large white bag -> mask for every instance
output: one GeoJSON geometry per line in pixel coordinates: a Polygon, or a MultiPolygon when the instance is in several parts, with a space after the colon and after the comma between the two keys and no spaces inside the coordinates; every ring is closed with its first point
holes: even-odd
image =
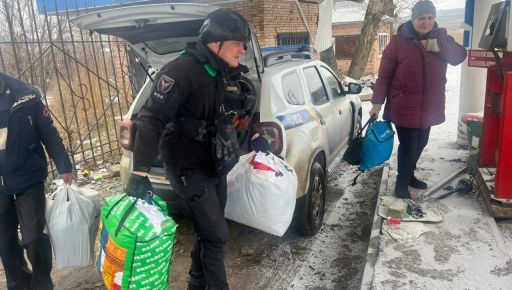
{"type": "Polygon", "coordinates": [[[229,219],[258,229],[274,235],[281,236],[286,232],[292,220],[296,202],[297,180],[296,172],[284,161],[272,154],[258,153],[252,152],[240,157],[240,160],[230,172],[227,177],[228,182],[227,191],[227,202],[225,210],[225,216],[229,219]]]}
{"type": "Polygon", "coordinates": [[[91,265],[94,260],[94,245],[98,227],[100,202],[101,196],[97,191],[86,188],[81,189],[73,185],[60,185],[56,191],[51,194],[47,200],[46,211],[46,220],[48,232],[50,236],[54,254],[56,259],[56,268],[59,269],[65,267],[79,267],[91,265]]]}

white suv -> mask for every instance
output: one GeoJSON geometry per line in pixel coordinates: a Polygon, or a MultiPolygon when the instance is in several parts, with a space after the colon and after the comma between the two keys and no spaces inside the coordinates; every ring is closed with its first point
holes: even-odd
{"type": "MultiPolygon", "coordinates": [[[[359,97],[351,94],[358,94],[361,90],[361,85],[350,83],[347,92],[333,71],[323,62],[315,60],[308,53],[284,52],[271,53],[262,58],[257,40],[253,30],[253,38],[244,57],[240,62],[249,67],[249,73],[245,75],[245,88],[257,96],[257,104],[255,113],[256,129],[269,140],[273,153],[285,159],[296,171],[298,177],[297,204],[294,217],[294,223],[299,232],[305,234],[314,234],[321,228],[325,211],[326,175],[336,165],[348,143],[354,136],[361,124],[361,111],[359,97]]],[[[196,4],[151,4],[125,7],[103,11],[77,17],[72,21],[80,27],[89,30],[121,37],[129,42],[134,52],[150,64],[153,74],[166,63],[176,57],[187,44],[196,42],[200,26],[207,14],[219,7],[196,4]]],[[[132,148],[134,133],[132,122],[148,97],[152,86],[152,78],[148,76],[121,124],[119,141],[122,147],[121,170],[122,181],[125,185],[132,170],[132,148]]],[[[168,202],[171,213],[176,213],[176,197],[166,177],[162,162],[158,161],[152,165],[150,176],[155,192],[168,202]]]]}
{"type": "Polygon", "coordinates": [[[284,158],[295,170],[298,177],[297,204],[294,216],[294,223],[299,232],[305,234],[315,234],[322,225],[325,208],[326,183],[327,175],[341,159],[342,153],[361,125],[361,103],[357,94],[361,92],[361,85],[353,83],[349,83],[347,92],[334,72],[324,63],[313,59],[308,53],[294,53],[280,52],[264,56],[265,69],[262,77],[259,109],[261,123],[257,125],[265,128],[269,139],[274,141],[274,153],[284,158]],[[280,135],[279,128],[285,133],[280,135]]]}

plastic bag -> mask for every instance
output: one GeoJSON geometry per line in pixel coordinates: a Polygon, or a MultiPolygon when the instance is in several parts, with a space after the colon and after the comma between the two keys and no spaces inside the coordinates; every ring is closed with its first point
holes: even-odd
{"type": "Polygon", "coordinates": [[[73,185],[61,185],[51,194],[47,200],[46,211],[46,219],[47,227],[56,260],[56,268],[59,269],[65,267],[81,267],[91,265],[94,260],[94,245],[98,228],[99,218],[99,206],[101,197],[98,192],[91,189],[81,189],[73,185]]]}
{"type": "Polygon", "coordinates": [[[177,226],[172,218],[168,216],[166,204],[158,196],[153,196],[148,202],[122,194],[114,196],[107,197],[101,211],[100,239],[99,252],[96,265],[107,289],[168,290],[169,275],[171,264],[175,234],[177,226]]]}
{"type": "Polygon", "coordinates": [[[228,175],[227,200],[225,211],[226,218],[258,229],[274,235],[281,236],[286,232],[292,220],[296,202],[296,194],[298,183],[295,171],[284,161],[270,153],[267,155],[261,152],[257,153],[251,152],[251,153],[241,156],[239,161],[228,175]]]}

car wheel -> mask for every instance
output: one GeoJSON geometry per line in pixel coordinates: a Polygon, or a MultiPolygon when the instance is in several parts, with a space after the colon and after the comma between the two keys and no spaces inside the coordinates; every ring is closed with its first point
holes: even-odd
{"type": "Polygon", "coordinates": [[[325,211],[326,191],[326,183],[324,170],[318,161],[314,161],[310,171],[310,181],[308,190],[305,197],[305,201],[302,206],[304,207],[303,211],[304,215],[299,221],[297,228],[299,234],[306,235],[314,235],[319,231],[322,225],[325,211]]]}

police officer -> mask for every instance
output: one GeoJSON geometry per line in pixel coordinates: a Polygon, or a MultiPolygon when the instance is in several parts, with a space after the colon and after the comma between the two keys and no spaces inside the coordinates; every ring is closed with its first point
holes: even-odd
{"type": "MultiPolygon", "coordinates": [[[[149,98],[138,115],[136,122],[137,130],[133,155],[133,171],[126,189],[127,194],[143,198],[152,188],[147,175],[154,160],[160,155],[165,164],[172,187],[176,190],[183,212],[190,217],[197,235],[192,254],[192,262],[189,274],[188,289],[229,289],[224,264],[225,244],[228,238],[228,229],[224,214],[224,209],[226,202],[226,174],[238,159],[239,150],[237,136],[242,131],[247,130],[251,118],[250,111],[254,104],[254,97],[243,93],[241,87],[236,81],[246,68],[239,64],[240,59],[245,52],[246,44],[250,39],[250,30],[247,21],[239,14],[227,9],[219,9],[209,14],[200,30],[199,41],[194,49],[187,49],[181,56],[165,65],[157,75],[149,98]]],[[[261,143],[263,137],[258,137],[255,143],[261,143]]]]}
{"type": "Polygon", "coordinates": [[[37,90],[33,87],[20,80],[0,72],[0,255],[6,276],[8,290],[27,289],[53,289],[53,285],[50,275],[52,264],[51,246],[48,236],[43,233],[45,225],[45,207],[44,180],[47,176],[47,163],[42,144],[55,164],[65,183],[71,184],[73,178],[72,167],[61,138],[53,124],[49,111],[44,105],[37,90]],[[32,271],[28,269],[24,254],[24,249],[31,264],[32,271]],[[18,226],[21,232],[21,241],[18,237],[18,226]]]}

